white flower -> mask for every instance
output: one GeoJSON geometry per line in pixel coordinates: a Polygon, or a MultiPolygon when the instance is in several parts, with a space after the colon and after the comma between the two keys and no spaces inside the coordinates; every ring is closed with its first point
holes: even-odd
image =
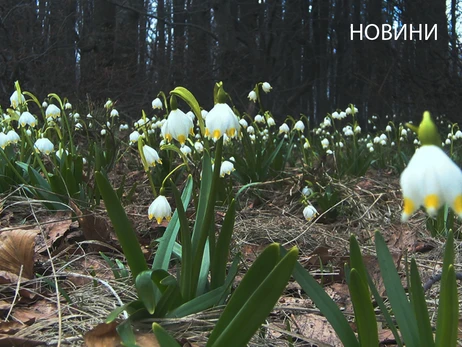
{"type": "Polygon", "coordinates": [[[250,134],[254,134],[255,132],[255,130],[253,126],[248,126],[247,129],[247,133],[250,134]]]}
{"type": "Polygon", "coordinates": [[[120,124],[119,127],[119,131],[124,131],[129,129],[128,124],[120,124]]]}
{"type": "Polygon", "coordinates": [[[50,104],[46,109],[45,116],[46,114],[46,118],[51,118],[55,119],[59,117],[60,117],[61,111],[56,105],[52,104],[50,104]]]}
{"type": "Polygon", "coordinates": [[[349,126],[344,127],[343,130],[345,136],[353,136],[354,134],[351,126],[347,125],[349,126]]]}
{"type": "Polygon", "coordinates": [[[290,130],[289,126],[285,123],[283,123],[279,128],[279,134],[283,133],[287,134],[290,130]]]}
{"type": "Polygon", "coordinates": [[[270,127],[276,125],[276,124],[273,118],[271,117],[270,116],[267,120],[267,125],[270,127]]]}
{"type": "Polygon", "coordinates": [[[7,134],[8,139],[10,143],[17,143],[20,139],[19,135],[13,130],[9,130],[7,134]]]}
{"type": "Polygon", "coordinates": [[[83,127],[81,123],[76,123],[75,126],[75,130],[77,131],[82,129],[83,127]]]}
{"type": "Polygon", "coordinates": [[[152,102],[152,108],[155,109],[162,109],[163,107],[162,100],[161,102],[160,98],[155,98],[152,102]]]}
{"type": "Polygon", "coordinates": [[[327,149],[326,152],[326,154],[331,155],[333,155],[334,152],[330,149],[327,149]]]}
{"type": "Polygon", "coordinates": [[[161,223],[164,218],[168,221],[171,219],[171,212],[172,214],[171,208],[165,196],[161,195],[159,195],[151,204],[149,207],[148,212],[148,218],[150,219],[155,218],[158,224],[162,224],[161,223]]]}
{"type": "Polygon", "coordinates": [[[19,106],[21,104],[25,103],[25,99],[23,95],[18,93],[16,89],[11,96],[10,99],[11,107],[15,108],[19,106]]]}
{"type": "Polygon", "coordinates": [[[269,93],[271,91],[272,87],[268,82],[264,82],[262,85],[262,89],[265,93],[269,93]]]}
{"type": "Polygon", "coordinates": [[[195,149],[198,153],[202,153],[204,149],[203,145],[200,141],[196,141],[194,144],[195,149]]]}
{"type": "Polygon", "coordinates": [[[3,150],[4,149],[8,146],[10,142],[7,135],[3,132],[0,132],[0,146],[3,150]]]}
{"type": "Polygon", "coordinates": [[[307,205],[304,209],[303,211],[303,215],[304,217],[307,221],[311,221],[318,213],[316,209],[311,205],[307,205]]]}
{"type": "Polygon", "coordinates": [[[48,107],[48,103],[45,101],[43,101],[42,104],[42,108],[46,109],[48,107]]]}
{"type": "Polygon", "coordinates": [[[258,114],[258,115],[255,116],[254,121],[256,123],[263,123],[265,121],[264,117],[258,114]]]}
{"type": "Polygon", "coordinates": [[[221,163],[220,172],[220,176],[223,177],[227,174],[230,175],[233,170],[234,172],[234,164],[230,161],[226,160],[221,163]]]}
{"type": "Polygon", "coordinates": [[[387,132],[391,132],[392,131],[392,127],[389,125],[387,125],[385,131],[387,132]]]}
{"type": "Polygon", "coordinates": [[[64,148],[60,148],[55,154],[58,159],[61,159],[63,153],[65,152],[67,156],[69,152],[68,151],[63,149],[64,148]]]}
{"type": "Polygon", "coordinates": [[[324,149],[328,148],[329,144],[329,140],[327,138],[323,138],[325,139],[321,140],[321,144],[323,148],[324,149]]]}
{"type": "Polygon", "coordinates": [[[257,95],[255,91],[253,90],[249,92],[248,97],[249,100],[255,102],[257,101],[257,95]]]}
{"type": "Polygon", "coordinates": [[[294,128],[294,129],[299,131],[302,132],[304,131],[305,127],[304,123],[300,120],[299,120],[295,123],[294,128]]]}
{"type": "Polygon", "coordinates": [[[92,119],[93,118],[91,114],[89,114],[91,113],[87,114],[86,118],[88,119],[92,119]]]}
{"type": "Polygon", "coordinates": [[[132,132],[129,136],[129,141],[132,143],[136,143],[138,140],[140,136],[140,133],[136,130],[132,132]]]}
{"type": "Polygon", "coordinates": [[[330,127],[331,125],[331,120],[330,118],[326,116],[324,119],[325,120],[321,123],[321,127],[323,128],[326,127],[330,127]]]}
{"type": "Polygon", "coordinates": [[[354,130],[354,133],[357,134],[361,133],[361,127],[358,125],[357,125],[354,130]]]}
{"type": "Polygon", "coordinates": [[[304,149],[306,149],[310,148],[310,143],[307,141],[306,141],[303,146],[304,149]]]}
{"type": "Polygon", "coordinates": [[[248,122],[243,118],[239,120],[239,124],[244,128],[247,128],[248,126],[248,122]]]}
{"type": "Polygon", "coordinates": [[[343,119],[347,116],[346,112],[342,111],[341,111],[339,115],[339,119],[343,119]]]}
{"type": "Polygon", "coordinates": [[[115,109],[113,109],[110,114],[110,117],[117,117],[119,116],[119,112],[115,109]]]}
{"type": "Polygon", "coordinates": [[[28,129],[25,131],[26,135],[30,137],[32,135],[32,131],[29,129],[28,129]]]}
{"type": "Polygon", "coordinates": [[[462,138],[462,131],[458,130],[455,134],[454,136],[457,140],[458,139],[462,138]]]}
{"type": "Polygon", "coordinates": [[[332,118],[336,119],[340,119],[340,114],[336,111],[331,114],[332,118]]]}
{"type": "Polygon", "coordinates": [[[179,109],[176,109],[171,111],[166,121],[163,125],[161,129],[162,136],[169,142],[170,142],[174,139],[180,142],[181,145],[184,145],[189,134],[194,135],[193,130],[194,129],[192,120],[184,112],[179,109]]]}
{"type": "Polygon", "coordinates": [[[445,141],[446,146],[447,145],[450,145],[451,143],[451,141],[448,137],[445,141]]]}
{"type": "Polygon", "coordinates": [[[68,110],[72,109],[72,104],[68,102],[66,102],[64,106],[65,109],[68,110]]]}
{"type": "Polygon", "coordinates": [[[404,205],[402,215],[402,221],[406,221],[420,206],[424,206],[428,214],[433,217],[436,216],[438,209],[445,203],[449,205],[459,217],[462,217],[462,172],[458,166],[447,156],[443,150],[436,146],[432,145],[424,145],[415,152],[407,167],[402,173],[400,179],[400,183],[403,193],[404,205]]]}
{"type": "Polygon", "coordinates": [[[18,122],[21,127],[26,127],[24,126],[28,125],[32,127],[36,127],[35,126],[37,122],[36,119],[30,112],[26,111],[27,112],[23,112],[19,118],[18,122]]]}
{"type": "Polygon", "coordinates": [[[100,132],[101,136],[105,136],[107,132],[106,129],[102,129],[100,132]]]}
{"type": "Polygon", "coordinates": [[[76,120],[80,119],[80,114],[78,113],[74,113],[73,115],[74,121],[78,121],[76,120]]]}
{"type": "Polygon", "coordinates": [[[48,139],[46,138],[39,138],[41,139],[37,139],[34,145],[35,148],[38,153],[40,153],[48,155],[53,151],[54,147],[53,143],[48,139]]]}
{"type": "Polygon", "coordinates": [[[203,119],[204,120],[205,120],[209,112],[203,109],[201,111],[201,115],[203,119]]]}
{"type": "Polygon", "coordinates": [[[104,108],[108,109],[112,107],[113,105],[113,103],[111,99],[108,99],[104,105],[104,108]]]}
{"type": "Polygon", "coordinates": [[[191,154],[192,151],[190,147],[186,145],[185,145],[180,148],[180,149],[183,154],[187,156],[187,155],[191,154]]]}
{"type": "Polygon", "coordinates": [[[374,147],[370,147],[369,150],[371,153],[374,152],[374,147]]]}
{"type": "Polygon", "coordinates": [[[302,195],[306,196],[310,196],[312,193],[313,195],[313,193],[312,189],[307,186],[305,186],[302,190],[302,195]]]}
{"type": "Polygon", "coordinates": [[[240,127],[239,121],[237,117],[229,105],[225,103],[217,103],[209,112],[206,119],[206,127],[205,136],[214,140],[215,141],[225,134],[230,138],[237,137],[240,127]]]}
{"type": "Polygon", "coordinates": [[[162,163],[157,151],[153,148],[147,145],[144,145],[142,149],[143,150],[143,154],[145,158],[147,166],[150,167],[155,167],[156,165],[156,163],[162,163]]]}

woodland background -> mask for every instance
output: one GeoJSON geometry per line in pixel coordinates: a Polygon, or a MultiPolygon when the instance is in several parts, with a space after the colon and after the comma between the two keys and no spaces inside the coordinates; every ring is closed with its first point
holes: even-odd
{"type": "Polygon", "coordinates": [[[266,97],[265,104],[279,120],[288,115],[306,114],[316,121],[322,120],[327,113],[354,103],[360,109],[360,116],[395,114],[406,119],[419,118],[425,107],[437,114],[445,114],[456,121],[460,118],[462,86],[460,45],[457,25],[460,14],[460,1],[456,0],[262,0],[185,0],[0,0],[0,106],[8,107],[15,80],[19,80],[23,89],[33,92],[42,101],[50,91],[68,97],[74,105],[78,102],[92,105],[110,99],[119,101],[118,108],[123,117],[138,118],[142,109],[147,110],[160,89],[166,92],[181,84],[191,90],[205,109],[213,107],[212,91],[215,82],[222,80],[238,109],[256,114],[246,97],[257,81],[269,81],[275,88],[266,97]],[[350,24],[383,25],[421,24],[438,25],[438,40],[350,40],[350,24]]]}

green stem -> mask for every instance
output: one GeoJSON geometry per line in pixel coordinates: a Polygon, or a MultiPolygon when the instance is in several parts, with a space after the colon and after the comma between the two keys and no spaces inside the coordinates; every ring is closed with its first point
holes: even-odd
{"type": "Polygon", "coordinates": [[[7,163],[13,171],[22,182],[23,184],[28,185],[28,183],[19,173],[11,162],[9,158],[6,155],[6,154],[2,148],[0,148],[0,150],[5,159],[7,163]]]}

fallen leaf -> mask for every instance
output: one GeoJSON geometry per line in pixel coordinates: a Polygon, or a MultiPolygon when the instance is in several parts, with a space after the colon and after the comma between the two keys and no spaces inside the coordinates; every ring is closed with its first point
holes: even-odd
{"type": "Polygon", "coordinates": [[[0,271],[14,275],[19,276],[22,266],[22,278],[31,279],[34,277],[34,252],[35,238],[38,232],[36,229],[31,230],[21,229],[16,229],[5,231],[0,233],[0,271]]]}
{"type": "Polygon", "coordinates": [[[42,320],[57,317],[57,305],[46,300],[41,300],[36,302],[32,305],[25,307],[18,307],[14,309],[12,315],[16,321],[20,322],[24,324],[29,325],[33,323],[38,320],[42,320]]]}
{"type": "Polygon", "coordinates": [[[27,347],[42,346],[46,346],[47,344],[46,342],[28,339],[25,338],[15,337],[4,336],[0,335],[0,346],[11,347],[27,347]]]}
{"type": "Polygon", "coordinates": [[[43,223],[43,231],[46,237],[45,244],[40,247],[37,251],[39,253],[45,252],[47,248],[50,248],[69,231],[72,223],[71,214],[70,212],[59,212],[54,215],[46,219],[43,223]]]}
{"type": "MultiPolygon", "coordinates": [[[[118,322],[113,322],[108,324],[102,323],[98,325],[90,331],[85,334],[84,339],[84,347],[122,347],[121,340],[116,330],[118,322]]],[[[135,332],[136,344],[140,347],[161,347],[157,340],[153,333],[145,333],[135,332]]]]}
{"type": "Polygon", "coordinates": [[[15,321],[11,321],[5,322],[6,321],[1,321],[0,324],[0,334],[5,334],[10,335],[14,334],[24,327],[24,325],[20,323],[15,321]]]}
{"type": "Polygon", "coordinates": [[[333,347],[343,347],[343,345],[332,327],[328,322],[326,318],[315,314],[307,314],[294,316],[294,325],[296,325],[299,330],[299,334],[303,335],[309,339],[315,340],[333,347]]]}

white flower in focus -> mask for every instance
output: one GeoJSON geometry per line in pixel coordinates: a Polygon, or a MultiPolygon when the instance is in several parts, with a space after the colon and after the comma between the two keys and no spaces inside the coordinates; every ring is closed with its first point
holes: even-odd
{"type": "Polygon", "coordinates": [[[61,116],[61,111],[56,105],[52,104],[50,104],[46,109],[46,110],[45,114],[47,119],[51,117],[51,118],[55,119],[61,116]]]}
{"type": "Polygon", "coordinates": [[[262,85],[262,89],[265,93],[269,93],[271,91],[272,87],[268,82],[264,82],[262,85]]]}
{"type": "Polygon", "coordinates": [[[3,132],[0,132],[0,146],[3,150],[4,149],[8,146],[10,142],[7,135],[3,132]]]}
{"type": "Polygon", "coordinates": [[[305,127],[304,123],[300,120],[299,120],[295,123],[294,128],[294,129],[299,131],[302,132],[304,131],[305,127]]]}
{"type": "Polygon", "coordinates": [[[54,147],[53,143],[48,139],[46,138],[41,138],[37,139],[34,145],[35,148],[38,153],[40,153],[48,155],[53,151],[54,147]]]}
{"type": "Polygon", "coordinates": [[[267,120],[267,124],[269,127],[274,126],[276,125],[275,120],[271,117],[270,116],[267,120]]]}
{"type": "Polygon", "coordinates": [[[132,143],[136,143],[138,140],[140,136],[140,133],[136,130],[132,132],[129,136],[129,141],[132,143]]]}
{"type": "Polygon", "coordinates": [[[287,134],[290,130],[289,126],[285,123],[283,123],[279,128],[279,134],[283,133],[287,134]]]}
{"type": "Polygon", "coordinates": [[[16,89],[11,96],[10,99],[11,107],[16,108],[21,104],[25,103],[25,99],[23,95],[18,93],[16,89]]]}
{"type": "Polygon", "coordinates": [[[347,114],[345,113],[347,112],[341,111],[339,115],[339,119],[343,119],[346,118],[347,114]]]}
{"type": "Polygon", "coordinates": [[[172,213],[171,208],[165,196],[161,195],[159,195],[151,204],[149,207],[148,212],[148,217],[150,220],[154,218],[155,218],[158,224],[162,224],[161,223],[164,218],[168,221],[171,219],[171,215],[172,213]]]}
{"type": "Polygon", "coordinates": [[[331,120],[330,118],[326,116],[324,119],[325,120],[321,123],[321,127],[323,128],[326,127],[330,127],[331,125],[331,120]]]}
{"type": "Polygon", "coordinates": [[[110,114],[110,117],[117,117],[119,116],[119,112],[115,109],[113,109],[110,114]]]}
{"type": "Polygon", "coordinates": [[[449,158],[443,150],[436,146],[432,145],[425,145],[416,151],[405,170],[401,173],[400,182],[403,194],[404,204],[401,221],[407,221],[410,216],[421,206],[425,207],[426,211],[431,217],[435,217],[439,208],[446,203],[450,206],[459,217],[462,217],[462,172],[458,166],[449,158]]]}
{"type": "Polygon", "coordinates": [[[227,174],[230,175],[233,170],[234,172],[234,164],[230,161],[226,160],[221,163],[220,172],[220,176],[223,177],[227,174]]]}
{"type": "Polygon", "coordinates": [[[192,111],[188,111],[186,114],[194,123],[195,118],[196,118],[194,113],[192,111]]]}
{"type": "Polygon", "coordinates": [[[81,123],[76,123],[75,126],[75,130],[77,131],[83,129],[83,127],[81,123]]]}
{"type": "Polygon", "coordinates": [[[152,102],[152,108],[155,109],[163,109],[163,105],[161,100],[159,99],[161,98],[155,98],[152,102]]]}
{"type": "Polygon", "coordinates": [[[36,127],[35,126],[37,122],[36,119],[30,112],[26,111],[27,112],[23,112],[19,118],[18,122],[21,127],[26,127],[24,126],[28,125],[32,127],[36,127]]]}
{"type": "Polygon", "coordinates": [[[316,209],[311,205],[307,205],[304,209],[303,211],[303,215],[304,217],[307,221],[311,221],[314,217],[315,218],[318,213],[316,209]]]}
{"type": "Polygon", "coordinates": [[[161,129],[162,136],[170,143],[173,139],[177,140],[182,145],[184,145],[189,134],[194,135],[193,130],[194,128],[192,120],[184,112],[179,109],[176,109],[171,111],[166,121],[163,125],[161,129]]]}
{"type": "Polygon", "coordinates": [[[248,97],[249,100],[255,102],[257,101],[257,95],[255,91],[253,90],[249,92],[248,97]]]}
{"type": "Polygon", "coordinates": [[[202,111],[201,109],[201,115],[204,121],[206,119],[209,112],[203,109],[202,111]]]}
{"type": "Polygon", "coordinates": [[[74,121],[78,121],[76,120],[80,119],[80,114],[78,113],[74,113],[73,115],[74,121]]]}
{"type": "Polygon", "coordinates": [[[205,136],[212,139],[216,142],[225,133],[229,138],[233,138],[237,137],[240,127],[239,121],[237,117],[229,105],[225,103],[218,103],[208,112],[206,120],[206,127],[205,136]]]}
{"type": "Polygon", "coordinates": [[[20,136],[13,130],[9,130],[7,134],[6,133],[9,142],[12,143],[16,143],[20,141],[20,136]]]}
{"type": "Polygon", "coordinates": [[[144,145],[143,148],[142,147],[144,158],[145,156],[146,163],[148,166],[149,167],[155,167],[156,165],[156,163],[162,163],[157,151],[153,148],[147,145],[144,145]]]}

